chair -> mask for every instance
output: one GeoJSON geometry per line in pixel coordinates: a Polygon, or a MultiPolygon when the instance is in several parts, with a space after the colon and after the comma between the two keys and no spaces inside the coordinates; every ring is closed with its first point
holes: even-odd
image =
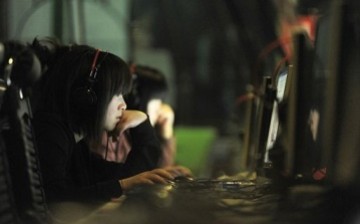
{"type": "Polygon", "coordinates": [[[28,97],[23,95],[21,90],[15,86],[9,86],[4,94],[4,98],[2,110],[2,114],[4,118],[9,123],[8,128],[2,131],[6,149],[7,157],[15,202],[15,206],[18,212],[20,219],[26,223],[44,223],[48,221],[48,211],[45,198],[39,166],[39,162],[36,147],[35,140],[31,124],[31,106],[28,97]]]}

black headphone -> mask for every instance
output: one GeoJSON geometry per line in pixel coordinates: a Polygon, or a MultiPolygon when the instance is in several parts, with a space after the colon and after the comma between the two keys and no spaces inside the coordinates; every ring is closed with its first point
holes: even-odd
{"type": "Polygon", "coordinates": [[[97,64],[98,58],[101,51],[100,49],[97,49],[93,60],[90,73],[85,86],[77,88],[74,92],[74,100],[78,106],[91,106],[96,104],[97,102],[97,96],[94,90],[93,91],[93,86],[96,81],[97,73],[101,63],[97,64]]]}

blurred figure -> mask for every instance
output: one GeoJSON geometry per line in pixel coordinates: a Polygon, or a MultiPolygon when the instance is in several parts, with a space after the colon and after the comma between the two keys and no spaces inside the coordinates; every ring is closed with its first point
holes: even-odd
{"type": "MultiPolygon", "coordinates": [[[[133,85],[130,93],[126,97],[126,101],[129,109],[134,110],[139,110],[144,112],[148,115],[150,122],[155,129],[162,148],[162,154],[158,166],[163,167],[171,166],[175,164],[176,148],[176,143],[173,130],[175,116],[172,107],[164,102],[168,89],[167,83],[164,75],[158,70],[151,67],[139,65],[131,65],[131,69],[133,73],[133,85]]],[[[103,134],[102,145],[98,147],[94,145],[92,148],[105,159],[109,161],[120,162],[125,162],[128,154],[131,149],[131,137],[128,132],[124,132],[111,138],[105,133],[103,134]]]]}

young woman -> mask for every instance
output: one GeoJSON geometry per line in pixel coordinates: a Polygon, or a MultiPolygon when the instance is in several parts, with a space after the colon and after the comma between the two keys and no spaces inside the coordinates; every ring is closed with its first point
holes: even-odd
{"type": "MultiPolygon", "coordinates": [[[[176,145],[173,131],[174,121],[174,112],[171,106],[165,103],[164,102],[168,89],[166,79],[163,73],[156,69],[148,66],[138,65],[132,65],[133,83],[131,91],[126,97],[126,101],[129,109],[139,110],[145,112],[149,117],[150,122],[154,128],[162,149],[161,155],[159,163],[159,167],[166,167],[175,165],[176,145]]],[[[131,137],[128,132],[124,132],[115,138],[111,138],[104,132],[101,146],[92,145],[92,150],[99,154],[105,159],[109,161],[121,162],[125,162],[128,154],[131,149],[131,137]]]]}
{"type": "Polygon", "coordinates": [[[132,78],[127,64],[121,59],[113,54],[85,45],[41,47],[36,40],[34,46],[41,55],[47,69],[41,80],[37,89],[40,97],[37,102],[33,123],[39,155],[41,171],[46,198],[49,202],[66,201],[104,201],[118,197],[135,186],[158,183],[166,183],[180,173],[188,171],[172,167],[165,169],[156,169],[161,153],[161,149],[147,115],[140,111],[126,110],[126,104],[123,97],[131,87],[132,78]],[[88,148],[88,142],[101,142],[101,135],[105,132],[122,132],[128,129],[132,136],[132,149],[125,163],[114,163],[106,161],[90,152],[88,148]]]}

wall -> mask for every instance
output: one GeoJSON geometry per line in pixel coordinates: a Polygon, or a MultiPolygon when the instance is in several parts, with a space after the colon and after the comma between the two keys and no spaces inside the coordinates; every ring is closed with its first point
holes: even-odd
{"type": "Polygon", "coordinates": [[[65,43],[72,42],[81,43],[85,43],[96,46],[104,50],[108,50],[118,55],[126,60],[129,58],[129,39],[128,35],[129,25],[129,12],[128,8],[129,4],[129,0],[118,0],[96,1],[92,0],[76,1],[59,1],[55,0],[49,1],[37,1],[19,0],[17,1],[8,1],[8,27],[7,34],[8,39],[14,39],[29,42],[35,37],[55,36],[60,39],[65,43]]]}

